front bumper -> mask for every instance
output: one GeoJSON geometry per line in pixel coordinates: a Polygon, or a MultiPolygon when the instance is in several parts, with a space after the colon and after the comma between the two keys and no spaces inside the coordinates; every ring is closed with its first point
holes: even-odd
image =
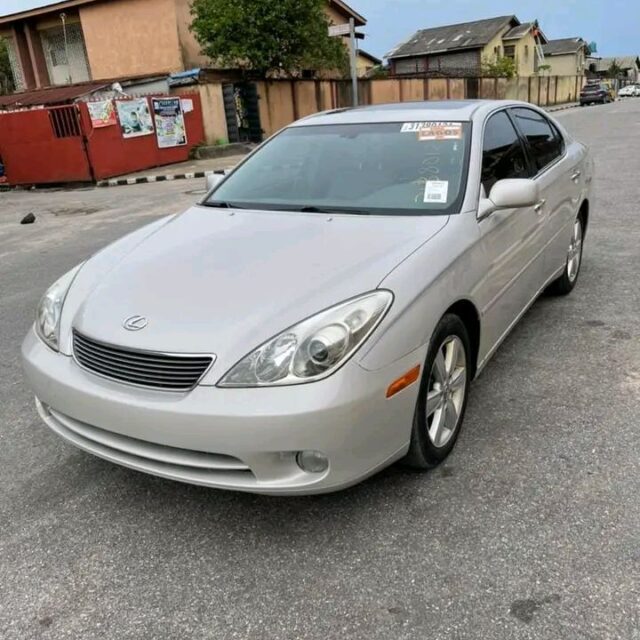
{"type": "Polygon", "coordinates": [[[408,448],[418,387],[416,383],[389,399],[384,396],[389,383],[425,359],[422,348],[379,371],[368,372],[352,361],[326,380],[298,386],[250,389],[222,389],[214,387],[197,387],[186,394],[136,388],[106,380],[80,368],[72,358],[53,352],[39,340],[32,329],[26,337],[22,349],[25,372],[35,392],[39,414],[54,432],[80,448],[129,468],[180,481],[212,487],[271,494],[319,493],[337,490],[352,485],[404,455],[408,448]],[[297,451],[321,451],[329,460],[329,468],[323,473],[306,473],[296,463],[297,451]]]}

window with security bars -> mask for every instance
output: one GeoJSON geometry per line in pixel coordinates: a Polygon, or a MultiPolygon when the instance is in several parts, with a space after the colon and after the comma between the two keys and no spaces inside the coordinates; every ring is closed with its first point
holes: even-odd
{"type": "Polygon", "coordinates": [[[90,80],[90,73],[87,55],[81,25],[77,23],[71,23],[64,26],[47,29],[41,32],[41,40],[51,84],[57,85],[81,82],[90,80]]]}
{"type": "Polygon", "coordinates": [[[26,87],[22,66],[15,46],[15,43],[12,38],[5,38],[5,43],[12,73],[14,86],[16,91],[24,90],[26,87]]]}

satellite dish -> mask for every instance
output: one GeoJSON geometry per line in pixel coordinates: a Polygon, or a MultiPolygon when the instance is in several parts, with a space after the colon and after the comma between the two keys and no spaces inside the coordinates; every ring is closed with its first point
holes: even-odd
{"type": "Polygon", "coordinates": [[[597,53],[597,44],[595,41],[591,41],[593,42],[589,43],[589,49],[590,49],[592,53],[597,53]]]}

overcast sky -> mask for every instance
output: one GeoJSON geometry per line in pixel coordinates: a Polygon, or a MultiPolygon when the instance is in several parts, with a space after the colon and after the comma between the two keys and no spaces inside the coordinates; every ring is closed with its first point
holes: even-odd
{"type": "MultiPolygon", "coordinates": [[[[538,19],[548,39],[581,36],[589,42],[596,41],[600,56],[631,55],[640,54],[640,2],[636,0],[523,0],[406,0],[346,0],[355,9],[367,18],[366,39],[361,46],[372,54],[381,56],[418,29],[502,15],[515,14],[523,22],[538,19]]],[[[0,15],[49,4],[52,0],[0,0],[0,15]]]]}

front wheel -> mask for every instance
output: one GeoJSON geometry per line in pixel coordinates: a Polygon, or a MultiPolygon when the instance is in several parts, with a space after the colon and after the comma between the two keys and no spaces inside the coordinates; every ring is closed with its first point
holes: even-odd
{"type": "Polygon", "coordinates": [[[575,220],[566,260],[565,268],[561,276],[551,283],[548,289],[550,293],[558,295],[566,295],[572,291],[577,282],[580,270],[582,258],[584,231],[582,219],[580,216],[575,220]]]}
{"type": "Polygon", "coordinates": [[[465,325],[457,315],[447,314],[440,321],[433,335],[425,363],[415,414],[409,451],[404,461],[406,465],[416,469],[426,470],[435,467],[447,457],[453,448],[462,424],[467,401],[470,379],[470,341],[465,325]]]}

